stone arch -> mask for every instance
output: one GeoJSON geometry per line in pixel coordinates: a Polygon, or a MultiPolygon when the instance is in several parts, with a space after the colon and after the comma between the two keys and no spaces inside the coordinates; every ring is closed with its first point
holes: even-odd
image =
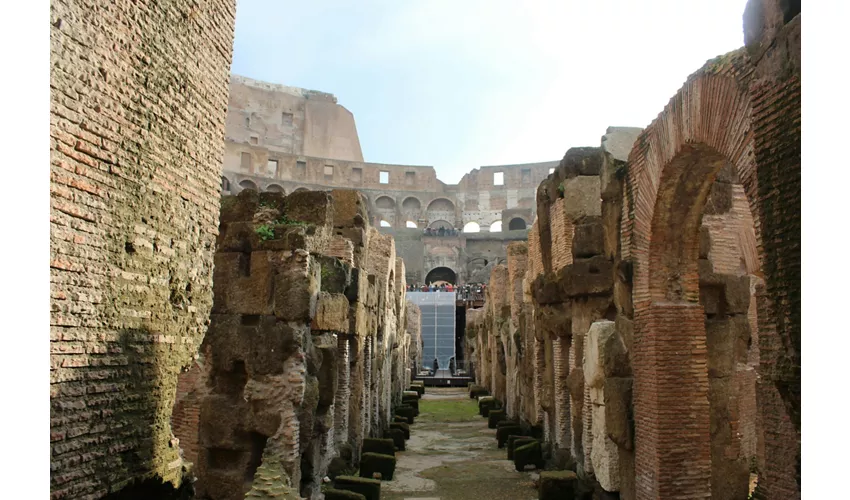
{"type": "Polygon", "coordinates": [[[463,232],[466,233],[476,233],[480,232],[480,226],[477,222],[473,221],[470,221],[465,224],[463,228],[463,232]]]}
{"type": "Polygon", "coordinates": [[[396,205],[394,200],[390,197],[385,195],[380,195],[375,200],[375,207],[379,209],[390,210],[394,209],[396,205]]]}
{"type": "Polygon", "coordinates": [[[706,314],[700,302],[700,274],[699,270],[700,228],[706,201],[718,172],[731,163],[745,190],[755,225],[756,239],[761,250],[759,213],[750,98],[746,91],[750,68],[748,61],[740,50],[724,57],[722,68],[711,63],[691,77],[654,122],[639,136],[628,158],[627,199],[623,206],[622,258],[633,263],[634,350],[635,474],[637,498],[671,498],[681,496],[713,496],[712,489],[716,487],[713,468],[725,464],[721,461],[712,465],[712,405],[709,387],[709,360],[706,335],[706,314]],[[689,476],[685,478],[673,469],[680,463],[688,463],[689,476]],[[690,443],[685,452],[673,442],[687,434],[690,443]]]}
{"type": "Polygon", "coordinates": [[[296,189],[293,192],[309,191],[309,189],[304,187],[300,187],[296,189]]]}
{"type": "Polygon", "coordinates": [[[407,222],[406,220],[405,227],[408,228],[418,228],[417,222],[409,220],[407,222]]]}
{"type": "Polygon", "coordinates": [[[519,217],[514,217],[516,218],[511,219],[509,223],[508,230],[523,230],[527,229],[527,222],[523,218],[519,217]]]}
{"type": "Polygon", "coordinates": [[[229,179],[225,176],[221,176],[221,187],[222,191],[226,191],[229,192],[231,188],[231,184],[229,179]]]}
{"type": "Polygon", "coordinates": [[[266,191],[269,192],[285,193],[284,188],[278,184],[270,184],[266,187],[266,191]]]}
{"type": "Polygon", "coordinates": [[[451,201],[446,198],[436,198],[430,202],[427,208],[427,212],[455,212],[455,205],[451,201]]]}
{"type": "Polygon", "coordinates": [[[451,269],[447,267],[437,267],[433,269],[426,275],[425,282],[429,284],[435,282],[445,281],[454,285],[457,284],[457,274],[451,269]]]}
{"type": "Polygon", "coordinates": [[[421,203],[419,199],[413,196],[409,196],[403,200],[402,205],[402,210],[406,212],[413,212],[421,210],[421,203]]]}
{"type": "Polygon", "coordinates": [[[502,222],[501,220],[497,220],[491,224],[489,230],[491,232],[501,232],[502,230],[502,222]]]}
{"type": "Polygon", "coordinates": [[[379,226],[382,227],[386,227],[391,228],[392,226],[392,224],[386,220],[385,219],[381,219],[379,223],[379,226]]]}
{"type": "Polygon", "coordinates": [[[239,182],[239,187],[243,190],[251,189],[255,191],[259,191],[257,185],[252,181],[248,179],[246,179],[239,182]]]}

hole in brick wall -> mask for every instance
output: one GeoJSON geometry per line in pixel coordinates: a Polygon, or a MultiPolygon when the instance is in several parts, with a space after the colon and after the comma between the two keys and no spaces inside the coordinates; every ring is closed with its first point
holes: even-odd
{"type": "Polygon", "coordinates": [[[267,443],[268,437],[256,432],[251,432],[248,436],[251,446],[251,453],[248,465],[245,471],[245,480],[250,484],[253,480],[255,474],[262,462],[262,456],[267,443]]]}
{"type": "Polygon", "coordinates": [[[242,456],[242,451],[220,448],[211,448],[207,450],[207,464],[210,469],[232,469],[237,466],[242,456]]]}
{"type": "Polygon", "coordinates": [[[229,371],[220,370],[213,374],[213,383],[219,393],[225,394],[236,397],[240,396],[247,382],[247,374],[244,360],[234,360],[229,371]]]}
{"type": "Polygon", "coordinates": [[[129,254],[134,254],[136,251],[134,244],[130,242],[126,242],[125,245],[125,252],[129,254]]]}
{"type": "Polygon", "coordinates": [[[244,326],[259,326],[260,322],[260,315],[243,315],[241,318],[241,324],[244,326]]]}

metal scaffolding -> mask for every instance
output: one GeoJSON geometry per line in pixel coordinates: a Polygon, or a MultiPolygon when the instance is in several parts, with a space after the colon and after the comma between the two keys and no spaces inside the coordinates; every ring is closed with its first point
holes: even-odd
{"type": "Polygon", "coordinates": [[[423,343],[422,360],[425,369],[433,369],[433,363],[436,358],[438,365],[436,376],[450,377],[449,366],[451,359],[457,364],[456,347],[456,292],[450,292],[436,291],[434,292],[406,292],[407,299],[419,307],[421,311],[421,335],[423,343]]]}

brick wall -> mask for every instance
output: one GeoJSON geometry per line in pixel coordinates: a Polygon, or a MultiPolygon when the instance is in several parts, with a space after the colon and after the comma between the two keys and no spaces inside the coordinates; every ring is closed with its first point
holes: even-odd
{"type": "Polygon", "coordinates": [[[180,0],[153,4],[97,0],[51,1],[50,151],[51,177],[51,498],[97,498],[126,486],[131,480],[154,476],[178,482],[182,472],[177,448],[172,446],[169,422],[179,367],[188,365],[203,336],[212,301],[212,254],[217,228],[228,74],[231,60],[235,5],[233,0],[210,0],[202,4],[180,0]]]}
{"type": "Polygon", "coordinates": [[[552,239],[551,256],[551,266],[553,272],[558,272],[564,267],[572,264],[572,243],[574,231],[574,226],[572,220],[566,215],[564,198],[558,198],[552,204],[550,208],[550,223],[552,239]]]}

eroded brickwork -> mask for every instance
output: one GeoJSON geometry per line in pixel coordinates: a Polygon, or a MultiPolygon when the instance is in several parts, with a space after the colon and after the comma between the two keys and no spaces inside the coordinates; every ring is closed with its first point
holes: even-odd
{"type": "Polygon", "coordinates": [[[133,480],[154,479],[180,483],[184,467],[169,425],[180,368],[189,365],[204,335],[212,301],[212,261],[217,228],[228,74],[231,60],[235,7],[234,0],[180,1],[157,3],[58,0],[51,2],[50,148],[51,182],[51,498],[98,498],[126,487],[133,480]]]}

